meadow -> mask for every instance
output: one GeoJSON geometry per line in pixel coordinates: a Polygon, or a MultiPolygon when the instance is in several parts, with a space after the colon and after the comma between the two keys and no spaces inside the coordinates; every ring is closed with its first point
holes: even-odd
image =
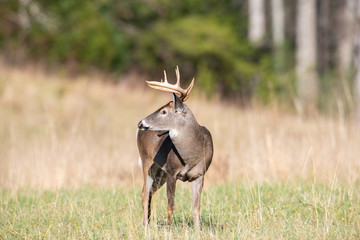
{"type": "Polygon", "coordinates": [[[142,178],[138,160],[135,134],[137,122],[172,99],[170,94],[156,92],[142,84],[143,76],[131,73],[116,83],[97,73],[91,73],[74,77],[60,72],[55,74],[36,67],[11,67],[1,63],[0,88],[0,239],[159,239],[321,239],[358,239],[360,231],[360,199],[359,195],[360,151],[360,127],[350,118],[346,118],[339,101],[338,113],[330,116],[313,113],[310,117],[274,105],[265,108],[254,103],[252,107],[244,108],[204,97],[194,87],[194,91],[186,103],[194,113],[199,123],[205,125],[213,135],[215,150],[213,162],[206,176],[202,202],[202,231],[198,234],[193,230],[191,211],[191,197],[189,184],[179,183],[176,194],[174,220],[171,227],[165,226],[166,208],[165,192],[163,188],[155,196],[153,203],[154,208],[151,226],[145,231],[142,226],[140,196],[142,178]]]}
{"type": "Polygon", "coordinates": [[[259,184],[249,185],[241,183],[233,184],[212,185],[203,192],[202,199],[202,229],[199,233],[194,230],[191,210],[190,189],[182,186],[178,188],[175,202],[176,206],[171,227],[166,226],[166,192],[162,188],[155,198],[150,228],[145,230],[141,222],[140,199],[139,188],[114,189],[104,188],[84,187],[73,189],[48,190],[44,191],[23,189],[14,192],[2,190],[0,200],[0,239],[7,239],[359,239],[360,224],[359,220],[360,204],[360,193],[359,188],[335,185],[330,187],[319,184],[315,185],[309,184],[259,184]]]}

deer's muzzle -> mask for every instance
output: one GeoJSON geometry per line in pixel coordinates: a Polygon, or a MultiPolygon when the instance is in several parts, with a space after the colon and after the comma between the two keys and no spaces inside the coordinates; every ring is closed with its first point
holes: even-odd
{"type": "Polygon", "coordinates": [[[138,124],[138,128],[141,130],[148,130],[150,126],[148,126],[142,119],[138,124]]]}

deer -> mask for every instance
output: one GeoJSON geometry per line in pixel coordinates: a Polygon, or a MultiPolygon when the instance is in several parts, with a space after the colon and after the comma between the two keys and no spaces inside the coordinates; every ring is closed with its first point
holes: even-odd
{"type": "Polygon", "coordinates": [[[170,84],[167,79],[166,71],[164,71],[164,80],[159,81],[146,81],[149,87],[162,91],[172,93],[174,100],[167,103],[138,123],[137,134],[137,143],[143,174],[143,186],[141,194],[143,213],[143,221],[145,228],[149,224],[151,213],[151,200],[155,192],[166,182],[166,190],[168,202],[167,209],[167,224],[171,226],[171,219],[173,214],[176,184],[177,179],[186,182],[191,182],[192,186],[192,198],[194,225],[198,231],[200,228],[200,207],[201,195],[204,183],[204,176],[208,169],[212,161],[213,155],[213,143],[211,134],[206,127],[199,125],[192,112],[184,103],[188,98],[194,84],[194,77],[187,89],[180,88],[180,76],[179,69],[177,66],[175,70],[177,80],[176,84],[170,84]]]}

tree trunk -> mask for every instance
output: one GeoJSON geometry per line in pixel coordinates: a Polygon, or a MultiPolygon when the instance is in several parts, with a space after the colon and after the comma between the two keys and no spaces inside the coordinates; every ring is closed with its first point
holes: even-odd
{"type": "Polygon", "coordinates": [[[355,42],[354,43],[356,33],[355,29],[356,17],[356,0],[346,0],[345,4],[341,12],[340,18],[341,26],[339,35],[340,35],[339,43],[338,48],[338,66],[341,75],[343,79],[350,69],[353,59],[354,46],[355,42]]]}
{"type": "Polygon", "coordinates": [[[332,39],[335,34],[332,30],[334,27],[334,25],[331,25],[332,23],[330,18],[335,18],[330,14],[332,14],[331,7],[331,1],[335,0],[322,0],[318,1],[317,8],[316,24],[317,40],[318,45],[317,46],[317,71],[318,75],[323,76],[327,74],[330,68],[332,56],[331,57],[332,48],[331,50],[332,39]]]}
{"type": "Polygon", "coordinates": [[[316,53],[317,48],[316,41],[316,0],[298,0],[297,9],[297,21],[296,38],[297,42],[296,57],[296,65],[297,87],[300,102],[298,109],[301,113],[304,109],[305,111],[314,110],[316,106],[318,94],[317,69],[317,57],[316,53]]]}
{"type": "Polygon", "coordinates": [[[285,32],[284,23],[284,17],[285,19],[283,0],[272,0],[271,2],[272,16],[272,35],[274,47],[274,66],[276,71],[281,72],[284,68],[285,55],[284,48],[284,41],[285,37],[284,36],[285,32]]]}
{"type": "Polygon", "coordinates": [[[356,16],[355,33],[355,44],[356,46],[354,54],[354,58],[355,76],[354,83],[355,81],[355,93],[354,91],[356,108],[357,119],[360,123],[360,0],[356,0],[356,7],[355,5],[356,12],[356,16]]]}
{"type": "Polygon", "coordinates": [[[24,31],[30,27],[30,19],[29,17],[28,10],[27,10],[31,2],[30,0],[19,0],[18,18],[19,24],[24,31]]]}
{"type": "Polygon", "coordinates": [[[249,11],[249,31],[248,29],[249,38],[250,42],[255,45],[258,46],[262,44],[265,34],[265,13],[264,0],[250,0],[248,1],[249,11]]]}

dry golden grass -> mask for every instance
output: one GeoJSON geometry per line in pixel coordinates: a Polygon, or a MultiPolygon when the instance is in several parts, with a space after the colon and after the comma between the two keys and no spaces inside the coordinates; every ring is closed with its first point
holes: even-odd
{"type": "MultiPolygon", "coordinates": [[[[85,184],[107,186],[132,185],[141,183],[141,170],[138,164],[138,157],[135,134],[138,121],[169,101],[172,96],[132,84],[135,76],[131,76],[117,84],[102,81],[103,77],[95,74],[76,78],[51,74],[30,67],[12,68],[2,64],[0,79],[0,188],[16,188],[24,186],[47,188],[58,188],[66,186],[77,186],[85,184]]],[[[351,183],[359,179],[360,167],[360,130],[353,122],[340,118],[331,118],[316,116],[306,118],[293,114],[259,107],[244,109],[201,98],[195,93],[187,102],[200,123],[206,126],[213,135],[215,150],[213,162],[207,174],[207,183],[246,181],[290,181],[298,179],[315,179],[319,181],[331,181],[335,179],[351,183]]]]}

